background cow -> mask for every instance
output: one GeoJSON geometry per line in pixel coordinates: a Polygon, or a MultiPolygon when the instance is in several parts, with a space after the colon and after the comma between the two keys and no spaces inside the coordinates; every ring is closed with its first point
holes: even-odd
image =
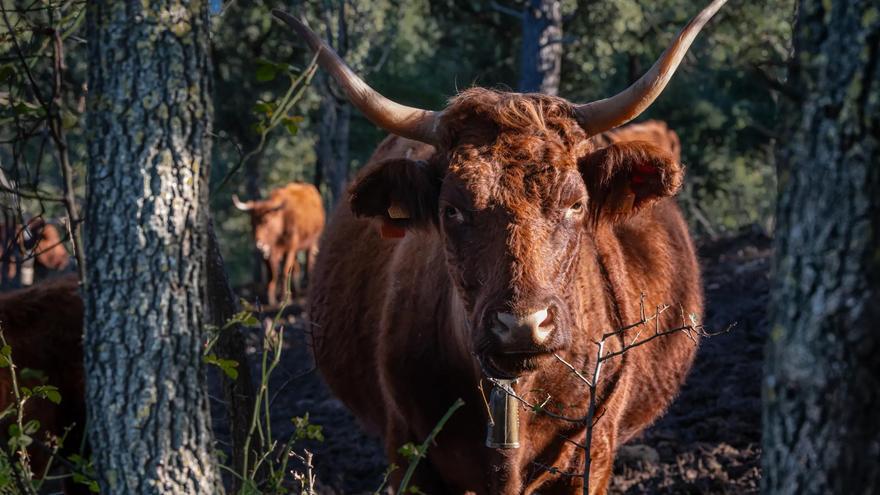
{"type": "MultiPolygon", "coordinates": [[[[350,187],[350,201],[334,211],[316,268],[311,304],[316,362],[330,386],[368,427],[383,435],[391,462],[406,463],[397,450],[402,444],[422,441],[457,397],[467,403],[442,430],[412,482],[427,493],[575,493],[583,489],[584,477],[558,474],[583,472],[585,422],[561,420],[526,409],[519,417],[520,449],[490,449],[484,445],[488,417],[480,391],[487,378],[517,379],[513,391],[559,416],[578,418],[587,415],[589,393],[584,382],[556,359],[560,358],[584,371],[596,366],[596,343],[607,333],[641,319],[640,294],[647,294],[647,307],[670,303],[699,318],[703,310],[699,271],[691,238],[678,207],[669,198],[679,190],[684,172],[674,155],[646,141],[618,142],[602,147],[589,139],[637,117],[659,95],[699,30],[725,2],[716,0],[685,28],[649,72],[628,89],[611,98],[578,106],[558,97],[473,88],[460,93],[439,113],[394,104],[367,86],[311,30],[290,15],[275,12],[318,52],[319,61],[371,121],[399,136],[386,139],[350,187]]],[[[691,364],[697,346],[686,336],[680,334],[654,340],[604,364],[596,398],[601,416],[590,443],[591,493],[605,493],[617,446],[635,436],[662,413],[677,392],[691,364]]],[[[679,326],[678,315],[671,312],[657,317],[660,329],[679,326]]],[[[621,351],[632,336],[608,338],[606,352],[621,351]]]]}
{"type": "Polygon", "coordinates": [[[314,185],[294,182],[280,188],[273,190],[268,199],[242,202],[233,194],[233,202],[237,209],[250,213],[256,247],[266,263],[269,273],[269,281],[267,285],[267,299],[270,305],[277,304],[278,280],[291,274],[291,290],[293,290],[301,272],[297,256],[298,251],[306,251],[307,266],[312,264],[318,251],[319,239],[325,223],[325,215],[320,194],[314,185]]]}
{"type": "MultiPolygon", "coordinates": [[[[13,361],[19,374],[26,368],[42,371],[46,383],[58,387],[61,397],[60,405],[43,398],[31,398],[25,406],[25,420],[37,419],[40,423],[40,431],[34,436],[48,446],[47,433],[61,438],[67,427],[73,426],[65,441],[62,454],[79,453],[85,424],[84,384],[82,339],[83,331],[83,307],[78,286],[78,280],[73,273],[46,280],[31,287],[0,294],[0,329],[11,348],[13,361]]],[[[0,369],[0,411],[12,405],[13,393],[9,368],[0,369]]],[[[32,470],[41,475],[48,459],[48,453],[36,444],[27,449],[32,457],[32,470]]],[[[66,484],[66,493],[89,493],[87,487],[71,482],[66,484]]],[[[33,387],[42,384],[42,380],[26,379],[19,382],[19,386],[33,387]]],[[[0,425],[0,434],[5,436],[11,419],[7,418],[0,425]]]]}
{"type": "Polygon", "coordinates": [[[58,229],[39,216],[28,221],[26,231],[21,224],[12,224],[0,225],[0,266],[4,267],[4,280],[13,280],[21,273],[21,285],[30,285],[33,281],[33,273],[25,274],[21,268],[29,257],[34,257],[33,267],[40,272],[65,271],[70,265],[70,257],[64,245],[63,239],[58,229]]]}
{"type": "Polygon", "coordinates": [[[681,155],[681,145],[679,137],[675,131],[669,128],[666,122],[655,120],[648,120],[643,122],[631,124],[605,132],[591,138],[595,145],[602,147],[619,142],[625,142],[644,141],[652,143],[669,153],[676,161],[680,161],[681,155]]]}

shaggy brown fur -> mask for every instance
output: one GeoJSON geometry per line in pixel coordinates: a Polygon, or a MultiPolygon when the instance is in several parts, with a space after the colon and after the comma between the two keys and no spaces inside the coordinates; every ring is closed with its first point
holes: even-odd
{"type": "MultiPolygon", "coordinates": [[[[42,425],[35,437],[49,445],[47,434],[61,437],[67,427],[73,426],[65,441],[62,454],[79,453],[85,424],[84,382],[82,340],[83,308],[76,276],[70,274],[53,278],[29,288],[0,294],[0,327],[6,340],[12,349],[12,357],[19,374],[26,368],[44,372],[46,384],[57,386],[63,400],[57,405],[45,399],[33,398],[25,405],[25,422],[35,418],[42,425]]],[[[0,411],[12,404],[13,394],[9,368],[0,369],[0,411]]],[[[35,445],[27,449],[32,457],[34,473],[41,474],[48,460],[47,452],[35,445]]],[[[66,483],[65,493],[89,493],[87,487],[72,482],[66,483]]],[[[19,382],[19,386],[34,387],[42,382],[31,379],[19,382]]],[[[10,419],[0,422],[0,430],[5,438],[10,419]]]]}
{"type": "MultiPolygon", "coordinates": [[[[571,104],[557,97],[506,93],[477,88],[456,96],[445,110],[438,129],[443,137],[439,149],[393,136],[384,141],[350,188],[351,202],[338,206],[326,231],[311,293],[317,365],[330,386],[368,428],[384,436],[390,461],[405,465],[396,450],[406,442],[421,442],[457,397],[466,402],[439,435],[412,482],[428,493],[580,493],[582,479],[550,473],[540,465],[580,472],[585,456],[566,439],[583,442],[584,426],[520,410],[520,449],[496,450],[485,447],[487,415],[479,389],[486,375],[519,377],[514,389],[528,400],[570,417],[584,416],[589,398],[586,386],[552,356],[553,352],[582,369],[591,369],[601,334],[639,320],[639,294],[646,293],[648,309],[664,302],[700,316],[702,303],[697,262],[687,228],[671,196],[679,189],[683,172],[672,152],[646,142],[619,142],[599,149],[573,120],[571,104]],[[497,313],[530,314],[540,308],[549,308],[547,341],[512,349],[493,333],[497,313]],[[383,222],[407,229],[402,240],[382,240],[376,227],[383,222]],[[408,213],[410,218],[392,220],[386,211],[392,205],[408,213]]],[[[616,448],[649,425],[672,400],[690,367],[696,346],[685,335],[675,335],[646,344],[606,363],[598,396],[601,412],[591,449],[593,493],[605,493],[616,448]]],[[[673,314],[661,316],[660,327],[671,328],[679,323],[673,314]]],[[[621,349],[621,339],[608,341],[606,351],[621,349]]]]}
{"type": "Polygon", "coordinates": [[[325,213],[319,191],[311,184],[293,182],[283,187],[273,190],[268,199],[252,202],[254,206],[250,212],[255,242],[265,261],[269,272],[269,281],[267,287],[267,298],[270,305],[277,302],[279,279],[291,274],[291,290],[300,273],[300,266],[296,258],[298,251],[306,251],[309,263],[312,263],[318,251],[319,239],[325,223],[325,213]]]}

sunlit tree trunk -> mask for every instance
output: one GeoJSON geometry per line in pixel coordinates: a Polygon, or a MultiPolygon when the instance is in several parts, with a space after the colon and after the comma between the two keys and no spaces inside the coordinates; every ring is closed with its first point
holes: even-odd
{"type": "Polygon", "coordinates": [[[130,2],[95,0],[87,5],[89,64],[88,141],[89,161],[86,237],[89,281],[85,293],[86,323],[85,350],[90,443],[102,493],[222,493],[222,488],[215,463],[202,359],[205,295],[205,268],[208,165],[210,161],[209,125],[212,112],[208,48],[209,26],[207,2],[172,0],[130,2]]]}
{"type": "Polygon", "coordinates": [[[527,0],[527,5],[523,12],[522,23],[522,38],[520,79],[519,88],[520,92],[538,92],[551,95],[557,95],[559,87],[562,52],[562,22],[561,4],[560,0],[527,0]]]}
{"type": "Polygon", "coordinates": [[[779,193],[773,321],[768,347],[765,384],[763,487],[765,493],[804,494],[880,494],[880,332],[880,162],[880,12],[875,1],[836,2],[803,0],[800,4],[794,35],[795,52],[788,84],[800,100],[787,106],[787,127],[779,156],[779,193]]]}

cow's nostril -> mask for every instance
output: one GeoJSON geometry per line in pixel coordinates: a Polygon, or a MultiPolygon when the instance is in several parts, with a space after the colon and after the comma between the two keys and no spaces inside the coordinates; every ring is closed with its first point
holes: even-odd
{"type": "Polygon", "coordinates": [[[499,332],[505,332],[509,331],[510,327],[508,325],[502,317],[503,313],[497,313],[494,315],[495,323],[492,328],[499,332]]]}
{"type": "Polygon", "coordinates": [[[539,324],[539,328],[540,327],[544,328],[553,326],[555,322],[555,313],[552,309],[548,309],[546,318],[539,324]]]}
{"type": "Polygon", "coordinates": [[[503,344],[515,347],[529,347],[536,344],[543,344],[548,338],[554,327],[554,320],[549,310],[547,308],[525,315],[515,315],[510,313],[500,312],[495,315],[496,324],[492,325],[492,331],[496,334],[503,344]]]}

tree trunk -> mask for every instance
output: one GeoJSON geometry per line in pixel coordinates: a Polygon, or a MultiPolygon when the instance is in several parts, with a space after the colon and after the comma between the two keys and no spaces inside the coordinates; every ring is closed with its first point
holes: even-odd
{"type": "Polygon", "coordinates": [[[522,23],[522,40],[520,77],[519,92],[537,92],[550,95],[557,95],[559,87],[562,52],[562,25],[561,2],[557,0],[528,0],[528,4],[523,12],[522,23]]]}
{"type": "Polygon", "coordinates": [[[351,110],[351,106],[346,100],[338,98],[330,85],[334,84],[327,75],[321,75],[320,88],[322,96],[319,111],[321,118],[319,129],[317,161],[330,194],[331,205],[335,205],[343,196],[348,178],[349,166],[349,141],[351,110]]]}
{"type": "MultiPolygon", "coordinates": [[[[262,164],[261,160],[264,154],[262,149],[245,164],[245,184],[246,196],[248,200],[255,200],[261,198],[261,192],[260,188],[261,180],[260,167],[262,164]]],[[[264,290],[266,282],[265,273],[265,263],[262,255],[256,247],[256,243],[252,243],[251,252],[251,263],[252,279],[254,283],[254,290],[259,291],[264,290]]],[[[253,139],[247,149],[255,149],[258,145],[258,140],[253,139]]]]}
{"type": "Polygon", "coordinates": [[[85,355],[90,443],[102,493],[223,493],[215,462],[202,357],[206,295],[205,272],[208,178],[210,151],[211,94],[208,48],[209,24],[207,3],[170,0],[143,2],[96,0],[87,5],[89,64],[89,169],[86,240],[88,282],[85,292],[85,355]]]}
{"type": "Polygon", "coordinates": [[[795,53],[788,82],[801,99],[780,113],[788,117],[786,138],[779,154],[779,192],[773,325],[769,339],[764,390],[764,492],[794,494],[880,493],[880,338],[876,329],[880,318],[880,169],[877,162],[880,143],[880,17],[875,1],[829,2],[822,0],[801,1],[794,36],[795,53]]]}

